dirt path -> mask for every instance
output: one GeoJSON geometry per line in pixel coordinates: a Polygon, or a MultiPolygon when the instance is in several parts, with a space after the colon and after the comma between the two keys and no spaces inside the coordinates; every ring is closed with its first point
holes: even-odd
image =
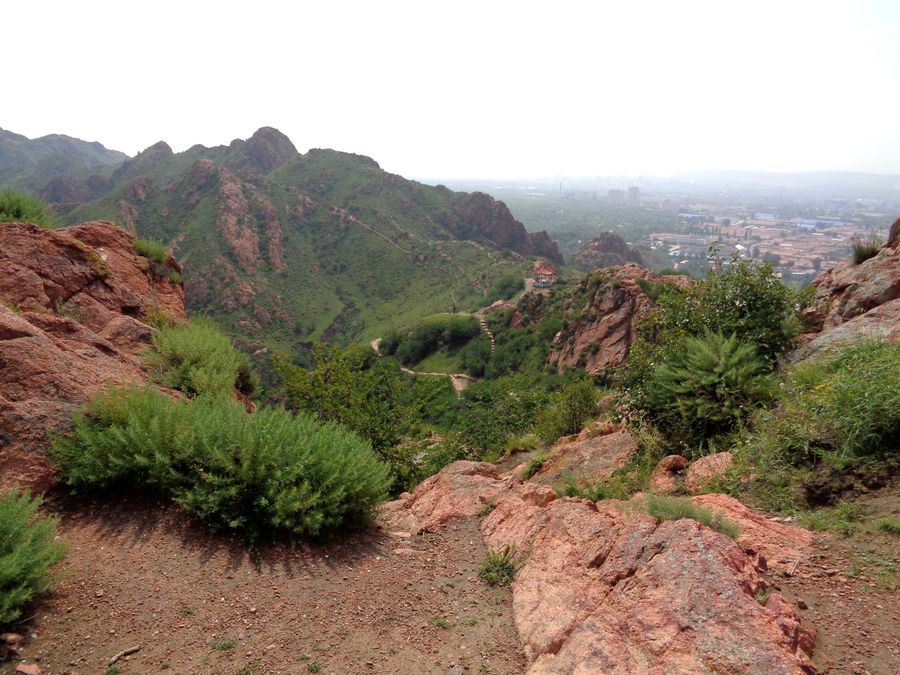
{"type": "MultiPolygon", "coordinates": [[[[438,535],[414,536],[374,528],[363,534],[347,535],[343,542],[293,548],[278,546],[265,550],[256,566],[243,546],[234,540],[210,535],[171,505],[121,499],[63,514],[60,535],[72,545],[63,569],[64,577],[27,626],[23,655],[29,663],[37,659],[45,675],[104,673],[111,656],[136,644],[142,650],[120,661],[121,672],[220,673],[445,673],[457,663],[474,673],[519,673],[525,662],[512,618],[510,591],[493,589],[477,579],[477,569],[485,554],[476,522],[454,522],[438,535]]],[[[16,661],[0,667],[0,672],[13,672],[16,661]]]]}
{"type": "MultiPolygon", "coordinates": [[[[401,371],[412,375],[445,377],[449,377],[453,387],[457,394],[457,396],[471,384],[479,381],[478,379],[464,373],[457,373],[453,374],[440,372],[430,372],[416,371],[401,365],[401,371]]],[[[376,338],[369,343],[376,354],[380,355],[380,348],[381,338],[376,338]]]]}
{"type": "MultiPolygon", "coordinates": [[[[770,575],[770,579],[791,600],[798,603],[803,620],[812,623],[817,632],[813,661],[823,672],[890,675],[900,672],[900,537],[868,527],[848,537],[827,533],[818,534],[814,556],[799,565],[793,576],[770,575]]],[[[855,500],[869,512],[866,519],[870,524],[882,516],[900,517],[900,493],[896,486],[855,500]]]]}

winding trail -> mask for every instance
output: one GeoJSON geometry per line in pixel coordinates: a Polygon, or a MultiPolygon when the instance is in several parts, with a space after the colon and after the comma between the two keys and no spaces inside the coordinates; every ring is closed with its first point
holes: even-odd
{"type": "MultiPolygon", "coordinates": [[[[464,390],[473,383],[479,382],[480,380],[464,373],[456,373],[432,372],[418,371],[402,366],[401,370],[407,374],[425,376],[450,377],[452,385],[458,396],[464,390]]],[[[380,357],[380,346],[381,338],[376,338],[369,343],[372,348],[380,357]]]]}

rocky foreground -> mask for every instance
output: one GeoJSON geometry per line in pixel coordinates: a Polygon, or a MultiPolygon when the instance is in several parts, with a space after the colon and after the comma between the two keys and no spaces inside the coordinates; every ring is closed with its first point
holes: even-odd
{"type": "Polygon", "coordinates": [[[727,495],[709,495],[698,499],[707,506],[722,510],[743,529],[737,541],[687,519],[663,522],[640,512],[640,496],[629,502],[558,498],[550,488],[500,474],[494,464],[458,462],[422,483],[414,492],[384,506],[381,516],[394,527],[414,532],[436,531],[454,519],[472,518],[491,508],[481,523],[481,533],[490,549],[514,546],[524,559],[512,585],[514,618],[529,661],[528,673],[748,672],[783,673],[811,672],[812,630],[802,624],[794,607],[777,592],[765,596],[766,583],[760,573],[770,565],[763,549],[780,565],[796,565],[812,544],[812,536],[805,530],[760,518],[727,495]]]}

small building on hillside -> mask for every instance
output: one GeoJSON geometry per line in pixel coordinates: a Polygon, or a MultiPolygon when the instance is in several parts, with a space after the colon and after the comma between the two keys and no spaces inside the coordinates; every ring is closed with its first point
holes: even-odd
{"type": "Polygon", "coordinates": [[[534,263],[532,271],[533,279],[533,286],[536,288],[548,288],[556,284],[557,269],[550,263],[543,259],[539,259],[534,263]]]}

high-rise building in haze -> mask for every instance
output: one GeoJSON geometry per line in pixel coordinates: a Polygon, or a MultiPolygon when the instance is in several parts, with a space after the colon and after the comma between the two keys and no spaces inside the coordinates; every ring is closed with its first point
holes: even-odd
{"type": "Polygon", "coordinates": [[[637,186],[630,186],[628,189],[628,206],[637,206],[640,201],[640,188],[637,186]]]}

